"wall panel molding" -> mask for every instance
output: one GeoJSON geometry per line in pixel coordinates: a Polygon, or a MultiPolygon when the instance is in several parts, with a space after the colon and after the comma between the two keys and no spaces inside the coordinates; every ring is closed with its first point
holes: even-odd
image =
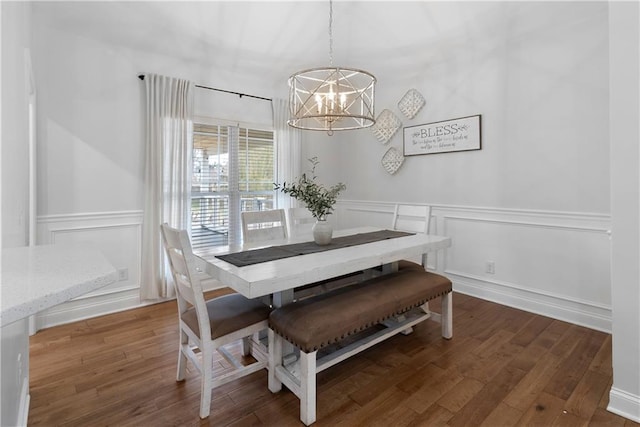
{"type": "Polygon", "coordinates": [[[48,327],[133,308],[149,304],[140,302],[139,294],[140,282],[141,242],[142,210],[113,212],[80,213],[40,216],[37,221],[39,244],[63,244],[67,242],[89,242],[96,245],[121,274],[119,281],[59,305],[36,315],[35,322],[36,329],[48,327]]]}
{"type": "Polygon", "coordinates": [[[579,224],[567,224],[547,222],[528,221],[520,220],[495,219],[487,218],[480,218],[468,216],[463,216],[445,215],[441,218],[445,220],[455,220],[472,221],[502,224],[508,224],[539,228],[562,229],[573,231],[579,231],[599,233],[610,235],[610,231],[608,228],[598,227],[591,227],[579,224]]]}
{"type": "MultiPolygon", "coordinates": [[[[569,224],[598,224],[598,228],[602,228],[608,231],[611,219],[610,214],[600,213],[556,211],[546,210],[535,210],[500,208],[479,206],[471,206],[436,204],[430,204],[433,212],[446,212],[448,216],[455,216],[461,212],[465,213],[464,217],[490,218],[497,221],[503,218],[525,223],[546,223],[549,219],[569,224]]],[[[400,201],[399,202],[340,199],[337,207],[347,211],[356,211],[393,214],[395,203],[422,205],[426,203],[400,201]]]]}
{"type": "MultiPolygon", "coordinates": [[[[431,232],[452,237],[452,247],[429,257],[428,267],[452,278],[455,291],[602,331],[611,332],[610,266],[610,238],[611,216],[603,213],[550,211],[436,204],[432,204],[431,232]],[[495,266],[495,273],[489,273],[487,267],[488,262],[495,266]]],[[[339,226],[343,228],[364,225],[387,227],[391,224],[395,202],[381,201],[340,200],[336,210],[339,226]]]]}
{"type": "Polygon", "coordinates": [[[38,216],[38,223],[57,222],[55,223],[65,222],[82,221],[84,222],[92,220],[107,220],[105,221],[117,220],[121,218],[139,219],[141,221],[143,213],[141,210],[135,210],[131,211],[109,211],[101,212],[79,213],[60,214],[44,215],[38,216]]]}

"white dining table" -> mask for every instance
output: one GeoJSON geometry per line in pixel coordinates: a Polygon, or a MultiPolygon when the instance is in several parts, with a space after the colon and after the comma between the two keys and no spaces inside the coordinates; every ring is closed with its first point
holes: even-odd
{"type": "MultiPolygon", "coordinates": [[[[280,306],[292,300],[294,289],[309,284],[381,266],[390,270],[402,259],[419,258],[426,253],[451,247],[451,239],[445,236],[427,235],[418,233],[384,240],[269,261],[238,267],[215,256],[270,246],[278,246],[314,240],[312,234],[248,245],[222,246],[194,250],[194,254],[202,260],[201,266],[209,276],[248,298],[257,298],[272,294],[274,306],[280,306]]],[[[382,229],[374,227],[360,227],[334,231],[334,237],[377,231],[382,229]]]]}
{"type": "MultiPolygon", "coordinates": [[[[271,241],[260,244],[229,246],[201,249],[193,252],[202,260],[201,267],[205,273],[232,289],[248,298],[256,298],[272,295],[270,301],[274,307],[280,307],[292,302],[294,298],[294,289],[305,285],[379,267],[385,272],[397,270],[399,260],[420,258],[427,253],[451,247],[450,237],[433,235],[415,234],[300,255],[239,267],[216,257],[220,255],[272,246],[276,246],[313,241],[311,234],[283,240],[271,241]]],[[[392,333],[384,331],[359,340],[321,360],[315,373],[367,348],[395,333],[397,326],[392,333]]],[[[302,374],[299,363],[299,350],[286,340],[281,340],[280,349],[272,352],[282,358],[282,364],[290,374],[299,379],[302,374]]],[[[380,231],[380,228],[368,227],[361,227],[334,231],[334,238],[356,234],[380,231]]],[[[270,357],[266,336],[261,335],[258,339],[259,346],[253,347],[265,357],[270,357]]],[[[412,330],[410,326],[403,331],[408,334],[412,330]]],[[[295,389],[292,384],[286,386],[295,389]]]]}

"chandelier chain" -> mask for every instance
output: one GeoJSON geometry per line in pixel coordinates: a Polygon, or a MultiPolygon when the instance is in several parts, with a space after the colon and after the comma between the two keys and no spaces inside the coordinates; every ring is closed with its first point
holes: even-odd
{"type": "Polygon", "coordinates": [[[328,29],[329,39],[329,61],[331,66],[333,66],[333,44],[332,29],[333,15],[333,11],[332,0],[330,0],[329,3],[329,25],[328,29]]]}

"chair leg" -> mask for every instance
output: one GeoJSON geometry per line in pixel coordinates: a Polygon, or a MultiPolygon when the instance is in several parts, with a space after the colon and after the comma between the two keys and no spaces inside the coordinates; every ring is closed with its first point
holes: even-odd
{"type": "Polygon", "coordinates": [[[201,349],[202,353],[202,361],[201,372],[202,376],[201,381],[201,391],[200,414],[200,418],[207,418],[210,413],[210,409],[212,389],[212,374],[213,350],[210,345],[204,345],[206,348],[201,349]]]}
{"type": "Polygon", "coordinates": [[[317,352],[306,353],[301,350],[300,355],[300,418],[303,423],[308,426],[316,421],[316,358],[317,352]]]}
{"type": "Polygon", "coordinates": [[[441,319],[442,337],[446,339],[451,339],[453,334],[452,313],[452,297],[453,293],[449,292],[441,297],[441,302],[442,308],[441,319]]]}
{"type": "Polygon", "coordinates": [[[189,345],[189,339],[187,334],[180,330],[180,341],[178,355],[176,381],[182,381],[185,379],[186,373],[187,358],[184,352],[183,353],[183,348],[189,345]]]}
{"type": "Polygon", "coordinates": [[[282,338],[269,328],[268,331],[268,388],[273,393],[279,392],[282,387],[282,382],[276,378],[276,368],[282,365],[282,338]]]}

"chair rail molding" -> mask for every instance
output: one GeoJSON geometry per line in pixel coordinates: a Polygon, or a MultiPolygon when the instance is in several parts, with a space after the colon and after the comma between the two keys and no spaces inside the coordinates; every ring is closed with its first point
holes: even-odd
{"type": "MultiPolygon", "coordinates": [[[[610,256],[610,238],[611,218],[609,214],[581,212],[550,211],[436,204],[431,204],[431,233],[445,235],[452,238],[452,246],[429,258],[428,268],[449,276],[454,285],[454,291],[610,333],[611,329],[610,256]]],[[[396,202],[342,199],[338,202],[336,211],[340,228],[360,225],[390,227],[396,202]]],[[[398,203],[421,204],[414,202],[398,201],[398,203]]]]}

